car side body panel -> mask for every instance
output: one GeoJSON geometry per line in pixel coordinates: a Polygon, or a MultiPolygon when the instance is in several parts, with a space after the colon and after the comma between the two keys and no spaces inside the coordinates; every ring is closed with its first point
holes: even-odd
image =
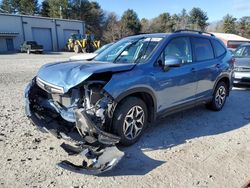
{"type": "MultiPolygon", "coordinates": [[[[230,84],[229,89],[232,89],[232,73],[233,67],[230,63],[231,59],[231,55],[228,51],[220,57],[211,60],[200,62],[194,62],[189,64],[185,64],[180,67],[175,67],[171,68],[167,71],[163,71],[156,63],[156,62],[166,45],[174,38],[184,36],[188,36],[191,38],[194,34],[177,35],[173,34],[163,41],[158,48],[156,53],[144,64],[138,64],[131,71],[127,72],[117,73],[113,75],[111,80],[110,80],[103,89],[107,92],[118,102],[127,96],[139,92],[145,92],[150,94],[154,100],[155,110],[155,118],[164,112],[169,113],[173,111],[178,111],[184,108],[194,106],[200,103],[208,102],[212,97],[217,83],[222,79],[228,79],[230,84]]],[[[200,37],[210,38],[206,36],[202,36],[200,37]]]]}

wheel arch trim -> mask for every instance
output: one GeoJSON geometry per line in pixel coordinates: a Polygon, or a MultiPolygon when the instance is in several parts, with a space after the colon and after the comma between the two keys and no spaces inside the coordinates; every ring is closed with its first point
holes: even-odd
{"type": "MultiPolygon", "coordinates": [[[[157,108],[157,101],[156,97],[154,93],[151,89],[144,87],[136,87],[138,88],[133,88],[126,91],[122,93],[113,99],[118,103],[121,102],[123,99],[134,94],[140,93],[144,93],[149,95],[152,99],[153,105],[153,112],[152,116],[153,114],[152,120],[154,120],[156,116],[157,108]]],[[[147,101],[144,101],[146,104],[148,107],[147,101]]]]}

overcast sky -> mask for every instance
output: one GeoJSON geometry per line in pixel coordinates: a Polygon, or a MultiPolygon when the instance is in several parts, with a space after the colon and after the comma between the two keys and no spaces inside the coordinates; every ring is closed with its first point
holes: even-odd
{"type": "Polygon", "coordinates": [[[184,7],[188,12],[194,7],[198,7],[207,12],[208,17],[210,22],[220,20],[228,13],[232,15],[237,18],[244,16],[250,16],[250,0],[96,0],[101,6],[105,10],[112,12],[116,12],[120,17],[123,12],[129,8],[134,9],[137,13],[140,19],[143,18],[147,18],[149,19],[157,16],[163,12],[168,12],[172,14],[176,13],[180,13],[180,12],[184,7]]]}

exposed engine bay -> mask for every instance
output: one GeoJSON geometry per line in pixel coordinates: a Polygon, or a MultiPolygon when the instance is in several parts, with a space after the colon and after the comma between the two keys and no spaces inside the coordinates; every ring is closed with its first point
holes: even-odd
{"type": "Polygon", "coordinates": [[[58,138],[64,139],[74,144],[73,146],[68,144],[63,143],[61,146],[69,155],[81,155],[84,159],[82,165],[76,165],[68,161],[63,161],[57,164],[58,166],[71,171],[87,174],[98,174],[111,169],[120,161],[124,154],[115,146],[120,140],[120,138],[111,132],[112,128],[112,119],[115,108],[117,104],[108,93],[106,93],[103,89],[107,81],[97,80],[87,80],[64,93],[63,88],[49,84],[37,77],[36,76],[28,85],[25,91],[25,106],[26,114],[39,129],[44,132],[49,132],[58,138]]]}

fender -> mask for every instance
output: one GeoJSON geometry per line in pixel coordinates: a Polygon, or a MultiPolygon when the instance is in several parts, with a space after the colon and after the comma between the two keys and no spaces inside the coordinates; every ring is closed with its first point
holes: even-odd
{"type": "Polygon", "coordinates": [[[134,88],[127,90],[119,95],[115,98],[113,99],[118,103],[123,99],[128,96],[131,95],[138,93],[145,93],[151,96],[151,97],[153,101],[153,113],[151,118],[153,119],[151,120],[154,120],[156,116],[157,108],[157,101],[156,96],[155,96],[153,91],[150,89],[146,87],[138,87],[134,88]]]}
{"type": "MultiPolygon", "coordinates": [[[[222,74],[218,77],[217,78],[214,85],[213,90],[213,94],[215,90],[218,83],[221,79],[225,78],[229,80],[229,85],[230,83],[229,87],[229,91],[230,89],[231,91],[232,85],[231,79],[229,74],[224,72],[225,73],[220,73],[222,74]]],[[[228,90],[228,94],[229,96],[229,92],[228,90]]]]}

